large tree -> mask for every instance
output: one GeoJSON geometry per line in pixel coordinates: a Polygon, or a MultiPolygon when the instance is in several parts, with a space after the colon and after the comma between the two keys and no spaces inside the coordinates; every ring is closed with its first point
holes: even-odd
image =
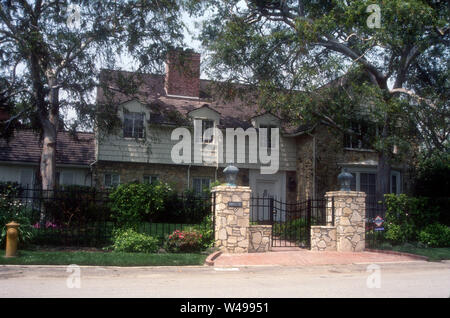
{"type": "Polygon", "coordinates": [[[224,95],[231,96],[235,94],[230,83],[241,82],[240,89],[245,88],[258,94],[251,94],[262,107],[284,113],[287,117],[298,122],[322,121],[341,131],[347,131],[349,120],[358,119],[372,121],[379,129],[378,137],[372,140],[372,145],[378,152],[377,190],[378,196],[389,192],[390,166],[395,153],[410,148],[411,141],[422,142],[430,146],[448,150],[449,126],[448,91],[449,35],[449,9],[446,1],[404,0],[361,0],[357,1],[329,0],[304,1],[300,0],[192,1],[209,15],[210,19],[204,22],[201,38],[211,53],[209,63],[212,77],[226,83],[222,85],[224,95]]]}
{"type": "Polygon", "coordinates": [[[43,144],[40,168],[43,189],[53,189],[55,182],[55,167],[57,132],[64,123],[61,119],[62,112],[70,108],[78,114],[72,125],[82,124],[92,128],[95,119],[101,119],[101,125],[109,125],[108,121],[113,121],[114,116],[100,116],[96,112],[94,90],[98,83],[100,68],[114,68],[119,58],[128,53],[137,69],[147,71],[160,67],[169,46],[180,43],[183,31],[180,19],[180,3],[176,0],[122,0],[82,0],[78,1],[60,0],[0,0],[0,100],[11,114],[10,119],[1,123],[2,135],[7,136],[18,123],[25,124],[40,132],[43,144]]]}

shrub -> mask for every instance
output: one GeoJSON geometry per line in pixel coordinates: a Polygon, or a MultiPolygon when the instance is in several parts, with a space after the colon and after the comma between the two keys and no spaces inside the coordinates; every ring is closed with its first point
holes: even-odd
{"type": "Polygon", "coordinates": [[[386,233],[386,238],[395,243],[403,243],[407,241],[416,241],[419,232],[428,225],[437,222],[439,218],[439,211],[436,209],[428,198],[420,197],[409,197],[404,194],[397,195],[391,194],[385,195],[386,209],[385,223],[386,233]]]}
{"type": "Polygon", "coordinates": [[[211,215],[207,215],[202,222],[202,223],[194,227],[194,229],[198,231],[200,233],[201,237],[200,242],[203,249],[209,248],[213,246],[214,242],[214,234],[212,217],[211,215]]]}
{"type": "Polygon", "coordinates": [[[306,233],[307,228],[307,223],[305,218],[299,218],[292,220],[285,223],[281,223],[275,222],[273,225],[273,232],[275,236],[278,236],[283,239],[288,238],[292,238],[296,237],[300,238],[301,234],[305,233],[309,236],[309,233],[306,233]]]}
{"type": "Polygon", "coordinates": [[[163,210],[166,199],[172,196],[174,192],[170,186],[164,183],[148,184],[142,184],[133,183],[120,185],[110,194],[111,204],[111,208],[114,213],[112,217],[118,222],[119,226],[137,226],[140,222],[149,220],[154,215],[163,210]]]}
{"type": "Polygon", "coordinates": [[[53,198],[47,201],[44,197],[43,199],[45,210],[46,223],[50,222],[56,226],[54,227],[71,227],[72,225],[83,224],[99,221],[106,221],[109,216],[110,212],[106,204],[102,202],[106,199],[94,188],[83,186],[72,185],[70,186],[66,186],[63,191],[55,191],[53,198]]]}
{"type": "Polygon", "coordinates": [[[19,244],[24,245],[28,244],[32,239],[34,234],[30,219],[30,211],[25,207],[21,201],[16,199],[11,195],[13,190],[7,190],[2,194],[0,194],[0,226],[1,230],[0,241],[0,245],[4,246],[6,239],[6,224],[12,221],[14,221],[20,224],[19,229],[19,244]]]}
{"type": "Polygon", "coordinates": [[[129,229],[125,230],[120,230],[115,232],[114,238],[114,242],[113,247],[114,251],[121,252],[126,252],[149,253],[154,253],[158,251],[159,247],[159,241],[158,239],[148,235],[135,232],[133,229],[129,229]]]}
{"type": "Polygon", "coordinates": [[[198,230],[190,229],[189,230],[183,231],[177,230],[167,237],[165,242],[164,247],[168,252],[194,252],[202,250],[202,234],[197,231],[198,230]]]}
{"type": "Polygon", "coordinates": [[[419,234],[419,242],[420,242],[430,247],[450,247],[450,228],[444,225],[437,223],[426,226],[419,234]]]}

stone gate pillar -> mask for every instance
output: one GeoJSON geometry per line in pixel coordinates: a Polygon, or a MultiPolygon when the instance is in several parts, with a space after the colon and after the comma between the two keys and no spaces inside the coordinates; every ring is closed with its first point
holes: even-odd
{"type": "Polygon", "coordinates": [[[215,195],[215,246],[225,253],[248,253],[249,247],[249,228],[250,206],[250,201],[251,191],[250,187],[236,186],[216,186],[211,190],[215,195]]]}
{"type": "MultiPolygon", "coordinates": [[[[336,229],[336,251],[346,251],[359,252],[364,250],[365,246],[365,214],[366,210],[365,205],[365,199],[366,195],[364,192],[350,191],[335,191],[331,192],[327,192],[325,196],[327,200],[327,207],[332,207],[334,202],[334,225],[336,229]]],[[[327,220],[329,220],[328,214],[332,213],[332,209],[327,208],[327,220]]]]}

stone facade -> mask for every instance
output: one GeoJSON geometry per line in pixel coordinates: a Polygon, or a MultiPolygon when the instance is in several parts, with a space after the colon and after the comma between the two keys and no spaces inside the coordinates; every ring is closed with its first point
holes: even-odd
{"type": "Polygon", "coordinates": [[[297,137],[297,177],[298,181],[297,192],[297,198],[302,201],[314,197],[319,198],[324,196],[327,191],[339,188],[337,177],[341,171],[341,163],[365,161],[369,160],[378,161],[378,156],[376,152],[369,150],[349,149],[345,148],[343,142],[344,138],[342,134],[338,133],[323,125],[320,125],[308,134],[304,134],[297,137]]]}
{"type": "Polygon", "coordinates": [[[336,243],[336,226],[311,226],[311,251],[336,251],[337,248],[336,243]]]}
{"type": "Polygon", "coordinates": [[[336,226],[336,251],[346,251],[359,252],[364,250],[365,246],[365,199],[366,195],[364,192],[348,191],[336,191],[334,192],[327,192],[325,198],[330,202],[334,197],[335,228],[336,226]]]}
{"type": "Polygon", "coordinates": [[[272,225],[251,225],[249,228],[249,248],[248,253],[256,253],[267,252],[271,250],[272,240],[272,225]]]}
{"type": "Polygon", "coordinates": [[[249,227],[250,199],[251,191],[250,187],[246,187],[238,186],[234,187],[228,186],[217,186],[212,189],[212,192],[215,193],[215,199],[216,203],[215,208],[215,246],[225,253],[247,253],[249,250],[249,227]],[[229,206],[228,202],[242,202],[242,207],[235,207],[229,206]]]}
{"type": "MultiPolygon", "coordinates": [[[[324,125],[319,125],[310,131],[296,137],[297,163],[297,199],[301,201],[311,198],[319,198],[324,196],[327,191],[331,191],[339,188],[337,177],[341,171],[343,164],[362,162],[378,162],[378,152],[366,149],[355,149],[345,148],[343,134],[336,131],[324,125]]],[[[410,193],[412,189],[412,174],[406,162],[394,162],[392,169],[401,173],[401,189],[402,193],[410,193]]],[[[362,164],[354,167],[357,169],[371,169],[374,173],[376,170],[376,165],[368,165],[362,164]]]]}
{"type": "MultiPolygon", "coordinates": [[[[193,166],[174,165],[164,164],[121,162],[101,161],[96,163],[93,170],[94,183],[100,188],[104,187],[104,175],[108,173],[114,173],[120,175],[120,183],[138,182],[142,184],[144,175],[153,176],[158,176],[159,180],[172,184],[177,192],[181,192],[193,186],[193,178],[198,177],[204,177],[209,178],[213,183],[216,179],[220,182],[225,182],[225,178],[222,168],[193,166]]],[[[237,184],[241,186],[248,186],[249,182],[249,173],[248,169],[240,169],[237,180],[237,184]]]]}

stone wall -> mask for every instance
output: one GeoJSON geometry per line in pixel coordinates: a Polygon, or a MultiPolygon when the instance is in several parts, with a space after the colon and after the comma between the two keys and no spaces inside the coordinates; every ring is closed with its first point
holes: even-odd
{"type": "MultiPolygon", "coordinates": [[[[217,175],[217,180],[221,182],[225,182],[225,178],[223,174],[223,169],[219,168],[216,172],[216,167],[205,167],[193,166],[189,169],[187,165],[174,165],[145,163],[120,162],[98,161],[94,167],[94,171],[93,178],[95,183],[98,188],[104,187],[104,174],[109,173],[119,174],[121,183],[139,182],[142,183],[144,175],[151,175],[158,176],[160,180],[172,184],[177,192],[182,192],[188,188],[188,173],[189,175],[189,188],[193,188],[193,177],[206,177],[211,179],[211,182],[214,182],[217,175]]],[[[237,181],[238,185],[248,186],[248,169],[240,169],[237,181]]]]}
{"type": "Polygon", "coordinates": [[[217,186],[212,189],[212,192],[215,193],[215,199],[216,203],[215,208],[215,246],[225,253],[247,253],[249,249],[249,217],[250,207],[249,203],[250,199],[251,191],[250,187],[246,187],[238,186],[234,187],[228,186],[217,186]],[[242,202],[242,207],[235,207],[229,206],[229,202],[242,202]]]}
{"type": "Polygon", "coordinates": [[[342,170],[340,164],[345,163],[371,160],[378,161],[378,156],[375,151],[354,149],[346,149],[343,142],[344,138],[342,134],[332,130],[328,127],[324,125],[318,125],[310,134],[304,134],[296,137],[297,151],[297,192],[298,190],[297,198],[301,201],[315,197],[319,198],[324,196],[327,191],[339,188],[337,177],[342,170]],[[314,188],[314,181],[316,184],[314,188]]]}
{"type": "Polygon", "coordinates": [[[249,228],[249,248],[248,253],[256,253],[267,252],[271,250],[272,240],[272,225],[251,225],[249,228]]]}
{"type": "MultiPolygon", "coordinates": [[[[335,228],[336,226],[336,251],[346,251],[359,252],[364,250],[365,246],[365,199],[366,195],[364,192],[348,191],[335,191],[333,192],[327,192],[325,198],[330,202],[334,197],[335,228]]],[[[328,214],[330,209],[326,209],[328,214]]]]}
{"type": "Polygon", "coordinates": [[[336,226],[311,226],[311,251],[336,251],[337,248],[336,243],[336,226]]]}

